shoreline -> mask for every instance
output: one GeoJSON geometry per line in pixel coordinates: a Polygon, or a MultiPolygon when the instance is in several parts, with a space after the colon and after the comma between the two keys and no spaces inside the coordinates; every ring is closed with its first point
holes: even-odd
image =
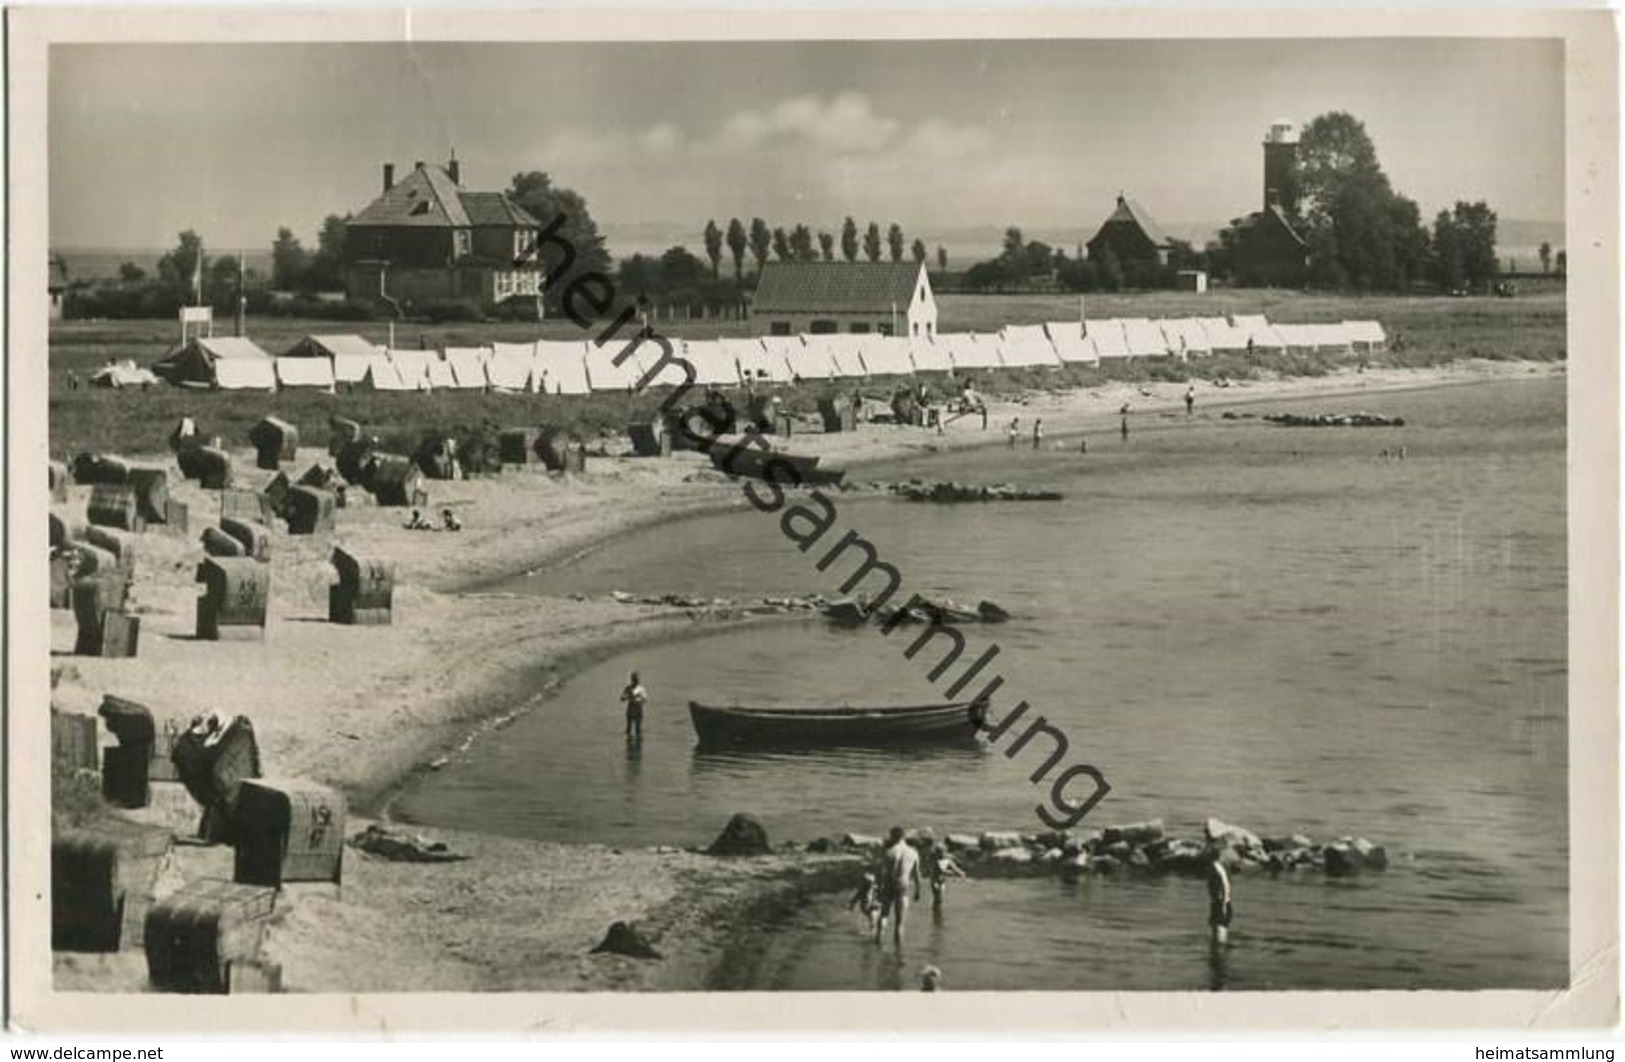
{"type": "MultiPolygon", "coordinates": [[[[559,481],[534,473],[428,484],[435,502],[460,511],[466,531],[457,536],[404,531],[401,510],[361,505],[342,511],[339,532],[300,539],[274,534],[272,612],[264,641],[209,643],[189,639],[195,538],[153,530],[139,537],[135,604],[145,627],[141,659],[124,661],[58,656],[65,677],[53,700],[66,710],[93,712],[103,692],[129,697],[180,723],[206,710],[248,715],[256,724],[267,774],[306,776],[344,789],[357,809],[386,815],[393,798],[420,777],[433,757],[486,738],[519,712],[543,709],[560,686],[582,670],[635,644],[712,635],[750,623],[807,618],[805,614],[720,617],[678,608],[487,592],[525,574],[559,566],[656,525],[744,507],[736,482],[686,482],[710,462],[692,453],[669,460],[598,457],[581,479],[559,481]],[[334,628],[325,623],[326,557],[335,541],[396,563],[396,622],[386,628],[334,628]],[[221,704],[221,683],[230,683],[231,705],[221,704]]],[[[729,936],[745,928],[729,922],[727,905],[792,902],[809,856],[772,857],[773,866],[744,873],[737,862],[681,853],[535,841],[435,830],[477,853],[469,865],[510,878],[514,867],[544,865],[578,880],[573,900],[544,888],[529,914],[603,932],[611,920],[655,919],[720,963],[729,936]],[[651,879],[645,892],[598,894],[584,885],[616,861],[635,862],[651,879]]],[[[1151,431],[1167,413],[1183,420],[1183,384],[1153,384],[1154,398],[1126,384],[989,404],[989,428],[940,435],[880,425],[846,435],[796,435],[785,446],[852,468],[1005,443],[999,422],[1041,414],[1052,438],[1111,424],[1121,401],[1130,400],[1151,431]]],[[[656,968],[585,953],[596,937],[546,971],[516,972],[500,955],[468,958],[474,973],[434,976],[425,960],[445,942],[425,927],[420,955],[383,947],[373,961],[362,938],[349,965],[416,970],[418,991],[463,987],[460,977],[497,985],[521,976],[530,987],[614,989],[697,988],[712,976],[689,963],[656,968]]],[[[347,862],[380,870],[378,895],[338,904],[302,892],[281,945],[293,989],[349,990],[321,942],[335,924],[407,914],[424,896],[413,885],[439,873],[366,859],[352,850],[347,862]]],[[[1565,363],[1494,362],[1262,381],[1199,393],[1199,415],[1237,405],[1413,391],[1493,380],[1564,375],[1565,363]]],[[[483,932],[500,913],[472,908],[442,921],[451,935],[483,932]]],[[[172,494],[191,506],[195,532],[215,509],[203,491],[172,479],[172,494]]],[[[72,647],[73,618],[56,612],[52,621],[53,656],[72,647]]],[[[130,990],[127,978],[91,976],[87,989],[130,990]]],[[[291,471],[328,459],[324,451],[306,449],[291,471]]],[[[178,827],[190,826],[172,807],[162,813],[178,827]]],[[[252,456],[238,451],[237,468],[252,469],[252,456]]],[[[78,512],[89,488],[73,488],[78,512]]],[[[272,474],[249,473],[245,486],[272,474]]]]}

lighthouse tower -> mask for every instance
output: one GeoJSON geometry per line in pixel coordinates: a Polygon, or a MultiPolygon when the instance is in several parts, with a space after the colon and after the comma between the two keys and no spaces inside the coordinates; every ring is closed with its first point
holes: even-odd
{"type": "Polygon", "coordinates": [[[1289,214],[1294,213],[1297,206],[1298,190],[1294,170],[1298,145],[1298,133],[1293,123],[1283,119],[1272,123],[1263,143],[1264,155],[1264,209],[1267,213],[1271,207],[1276,205],[1289,214]]]}

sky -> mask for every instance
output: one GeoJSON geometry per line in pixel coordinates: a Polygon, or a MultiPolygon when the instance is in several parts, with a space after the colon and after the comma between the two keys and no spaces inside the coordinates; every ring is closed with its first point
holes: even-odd
{"type": "Polygon", "coordinates": [[[838,232],[842,217],[900,223],[911,238],[971,226],[1019,224],[1032,233],[1098,225],[1124,191],[1164,225],[1219,223],[1260,208],[1263,136],[1270,124],[1344,109],[1364,122],[1395,188],[1418,201],[1426,218],[1459,199],[1486,199],[1502,218],[1553,221],[1563,218],[1563,72],[1560,40],[1442,39],[1105,40],[657,43],[68,44],[51,47],[49,117],[50,238],[54,247],[167,248],[183,228],[199,230],[210,248],[266,248],[281,225],[310,245],[324,215],[360,211],[381,189],[381,164],[460,159],[465,188],[499,190],[519,171],[541,169],[580,193],[609,235],[660,223],[690,227],[696,253],[705,219],[740,217],[838,232]]]}

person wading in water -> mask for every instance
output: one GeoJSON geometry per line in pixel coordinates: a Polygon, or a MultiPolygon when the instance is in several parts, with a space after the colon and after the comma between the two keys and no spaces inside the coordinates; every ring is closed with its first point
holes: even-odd
{"type": "Polygon", "coordinates": [[[1206,874],[1206,881],[1209,899],[1209,922],[1212,946],[1217,949],[1227,943],[1228,930],[1233,914],[1231,883],[1222,861],[1222,848],[1215,847],[1210,853],[1210,860],[1206,874]]]}
{"type": "Polygon", "coordinates": [[[875,943],[881,942],[885,920],[889,916],[892,920],[894,944],[900,954],[902,947],[905,921],[910,900],[908,890],[912,890],[912,901],[919,902],[921,892],[920,858],[918,852],[906,842],[903,827],[894,825],[889,832],[888,845],[881,854],[879,874],[880,892],[879,915],[875,924],[875,943]]]}
{"type": "Polygon", "coordinates": [[[628,742],[641,743],[644,712],[648,699],[647,691],[642,684],[638,673],[634,672],[630,676],[630,682],[621,695],[621,700],[626,703],[626,738],[628,742]]]}

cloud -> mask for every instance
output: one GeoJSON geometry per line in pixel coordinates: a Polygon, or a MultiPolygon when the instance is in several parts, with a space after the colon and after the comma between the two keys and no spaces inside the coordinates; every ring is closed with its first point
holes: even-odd
{"type": "Polygon", "coordinates": [[[627,220],[661,221],[719,214],[805,220],[817,229],[837,225],[842,216],[892,218],[922,226],[921,210],[976,211],[1001,201],[1000,181],[1030,188],[1037,161],[1011,150],[994,128],[934,118],[912,120],[881,112],[863,93],[847,92],[832,96],[798,95],[729,114],[709,128],[685,128],[668,121],[642,128],[600,129],[569,127],[557,129],[542,146],[540,155],[559,181],[585,194],[595,213],[627,220]]]}
{"type": "Polygon", "coordinates": [[[898,120],[877,114],[866,95],[847,91],[826,102],[817,96],[806,95],[785,99],[766,112],[749,109],[737,112],[724,122],[712,146],[721,149],[753,149],[775,140],[786,141],[790,147],[797,141],[821,150],[854,153],[878,152],[885,149],[897,134],[901,124],[898,120]]]}

